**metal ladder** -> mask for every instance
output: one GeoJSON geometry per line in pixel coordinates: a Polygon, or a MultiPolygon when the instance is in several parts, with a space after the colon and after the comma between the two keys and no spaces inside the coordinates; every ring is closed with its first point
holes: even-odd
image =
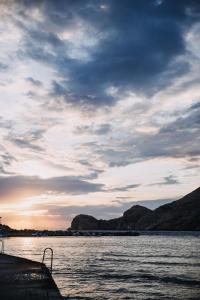
{"type": "Polygon", "coordinates": [[[45,248],[43,254],[42,263],[44,264],[46,252],[49,251],[50,251],[51,259],[50,269],[50,273],[52,273],[53,267],[53,249],[49,247],[47,248],[45,248]]]}

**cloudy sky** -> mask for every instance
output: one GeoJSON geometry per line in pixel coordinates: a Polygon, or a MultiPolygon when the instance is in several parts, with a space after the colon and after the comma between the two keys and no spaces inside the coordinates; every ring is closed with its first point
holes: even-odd
{"type": "Polygon", "coordinates": [[[18,1],[0,0],[0,209],[0,213],[4,223],[16,228],[67,228],[75,214],[86,213],[102,218],[116,217],[136,202],[152,208],[181,197],[199,186],[200,160],[200,1],[196,0],[129,0],[64,0],[18,1]]]}

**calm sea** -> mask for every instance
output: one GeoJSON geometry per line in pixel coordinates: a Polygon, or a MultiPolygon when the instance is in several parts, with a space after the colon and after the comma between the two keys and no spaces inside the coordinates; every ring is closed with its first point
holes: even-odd
{"type": "Polygon", "coordinates": [[[122,299],[179,299],[183,300],[190,299],[200,299],[200,237],[188,236],[140,236],[138,237],[68,237],[16,238],[7,238],[5,241],[5,249],[7,253],[41,261],[44,247],[52,247],[54,250],[54,267],[53,276],[63,296],[67,296],[71,299],[109,299],[113,300],[122,299]]]}

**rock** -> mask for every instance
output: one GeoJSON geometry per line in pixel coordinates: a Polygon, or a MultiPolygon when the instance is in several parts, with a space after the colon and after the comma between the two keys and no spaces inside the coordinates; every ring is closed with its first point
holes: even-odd
{"type": "Polygon", "coordinates": [[[77,216],[73,219],[73,220],[71,224],[71,229],[74,230],[96,230],[98,229],[98,225],[99,221],[95,218],[91,216],[82,214],[81,214],[77,216]]]}
{"type": "Polygon", "coordinates": [[[137,205],[131,208],[127,211],[126,211],[122,217],[109,220],[98,220],[95,218],[91,216],[82,214],[75,217],[72,222],[71,225],[71,230],[126,230],[135,229],[135,226],[139,219],[146,214],[152,211],[144,207],[137,205]]]}
{"type": "Polygon", "coordinates": [[[152,213],[142,217],[137,224],[136,229],[155,230],[196,230],[200,230],[200,187],[189,194],[178,200],[168,204],[161,206],[152,212],[152,213]]]}
{"type": "Polygon", "coordinates": [[[151,214],[152,212],[151,210],[145,207],[139,205],[135,205],[128,210],[124,212],[123,217],[123,227],[126,229],[136,229],[137,225],[137,224],[141,218],[146,216],[147,214],[151,214]]]}
{"type": "Polygon", "coordinates": [[[109,220],[99,220],[91,216],[85,215],[79,215],[74,218],[71,225],[71,230],[184,230],[196,230],[200,230],[200,187],[189,194],[180,199],[169,204],[163,205],[153,211],[145,207],[137,205],[133,206],[129,210],[125,211],[122,217],[117,218],[109,220]]]}

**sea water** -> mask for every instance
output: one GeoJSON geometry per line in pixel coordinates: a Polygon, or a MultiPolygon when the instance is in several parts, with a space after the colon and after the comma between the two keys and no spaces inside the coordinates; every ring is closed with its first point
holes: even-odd
{"type": "MultiPolygon", "coordinates": [[[[63,296],[69,297],[69,299],[91,299],[95,300],[106,299],[116,300],[121,299],[170,299],[200,299],[200,236],[176,235],[171,236],[164,235],[154,236],[143,235],[136,237],[31,237],[5,238],[5,252],[9,254],[20,256],[34,260],[41,261],[44,247],[52,247],[54,251],[53,272],[53,276],[63,296]]],[[[51,262],[46,259],[48,265],[51,262]]]]}

